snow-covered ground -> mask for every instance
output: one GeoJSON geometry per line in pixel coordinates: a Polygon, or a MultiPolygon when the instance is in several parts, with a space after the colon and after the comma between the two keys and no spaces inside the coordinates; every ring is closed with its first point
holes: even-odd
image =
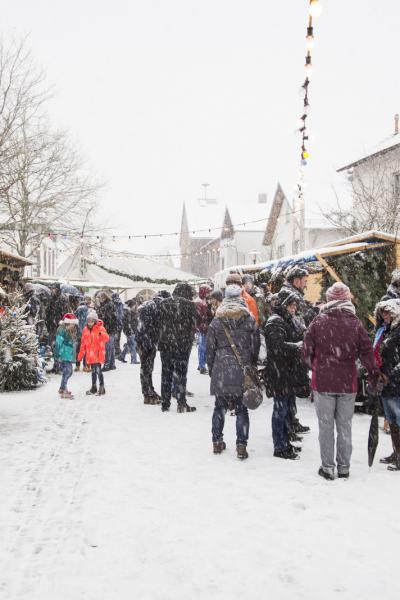
{"type": "MultiPolygon", "coordinates": [[[[85,397],[90,375],[79,373],[72,376],[71,389],[77,394],[74,401],[61,401],[57,396],[58,376],[38,391],[0,395],[0,597],[4,600],[161,600],[290,599],[394,599],[399,597],[398,550],[400,536],[399,505],[400,477],[377,462],[368,470],[366,449],[369,417],[356,415],[354,421],[354,448],[351,479],[326,482],[317,476],[319,458],[316,421],[312,405],[303,402],[299,407],[301,420],[313,429],[304,439],[301,460],[294,462],[273,458],[271,436],[271,402],[267,400],[259,410],[251,414],[249,460],[240,463],[235,456],[234,418],[227,415],[225,438],[229,447],[224,455],[214,456],[211,449],[210,426],[213,402],[208,393],[208,378],[197,373],[194,358],[190,367],[189,388],[195,392],[196,414],[176,414],[174,401],[172,412],[163,414],[159,407],[142,405],[138,366],[118,364],[118,370],[106,374],[106,397],[85,397]]],[[[391,452],[390,438],[382,433],[377,457],[391,452]]],[[[157,363],[155,381],[159,382],[160,367],[157,363]]]]}

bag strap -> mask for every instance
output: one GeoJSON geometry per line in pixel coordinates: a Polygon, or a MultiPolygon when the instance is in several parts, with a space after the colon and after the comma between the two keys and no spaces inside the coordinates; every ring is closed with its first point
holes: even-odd
{"type": "Polygon", "coordinates": [[[241,368],[243,369],[243,364],[240,355],[232,337],[230,333],[224,324],[221,321],[221,324],[228,340],[231,348],[241,368]]]}

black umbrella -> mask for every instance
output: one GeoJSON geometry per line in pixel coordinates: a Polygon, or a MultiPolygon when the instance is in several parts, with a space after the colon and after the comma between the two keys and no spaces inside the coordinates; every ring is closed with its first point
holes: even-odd
{"type": "Polygon", "coordinates": [[[36,283],[29,283],[25,285],[26,292],[27,291],[33,291],[33,293],[37,296],[41,296],[48,297],[48,299],[51,295],[51,290],[46,286],[42,284],[36,283]]]}
{"type": "Polygon", "coordinates": [[[64,283],[63,282],[60,287],[62,293],[67,294],[73,296],[81,296],[81,292],[74,286],[64,283]]]}
{"type": "Polygon", "coordinates": [[[379,440],[379,425],[378,421],[379,413],[379,397],[377,393],[371,394],[371,406],[372,414],[368,438],[368,464],[370,468],[373,463],[375,455],[379,440]]]}

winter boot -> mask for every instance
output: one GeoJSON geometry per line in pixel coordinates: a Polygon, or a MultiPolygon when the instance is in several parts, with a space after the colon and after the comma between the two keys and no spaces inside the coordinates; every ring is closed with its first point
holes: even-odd
{"type": "Polygon", "coordinates": [[[395,424],[390,423],[390,430],[394,452],[395,458],[394,463],[388,466],[388,470],[393,471],[400,471],[400,428],[395,424]]]}
{"type": "Polygon", "coordinates": [[[319,468],[318,475],[320,476],[327,480],[331,481],[334,480],[334,475],[331,474],[324,470],[322,466],[319,468]]]}
{"type": "Polygon", "coordinates": [[[222,453],[226,448],[226,443],[223,441],[219,441],[217,442],[213,442],[213,453],[216,454],[222,454],[222,453]]]}
{"type": "Polygon", "coordinates": [[[200,371],[200,374],[206,375],[208,374],[208,370],[206,368],[202,368],[198,371],[200,371]]]}
{"type": "Polygon", "coordinates": [[[92,386],[86,393],[86,395],[93,395],[97,394],[97,387],[96,385],[92,385],[92,386]]]}
{"type": "Polygon", "coordinates": [[[248,458],[248,454],[247,450],[246,445],[241,443],[237,443],[236,446],[237,453],[237,457],[239,460],[243,460],[248,458]]]}
{"type": "Polygon", "coordinates": [[[345,473],[341,472],[343,473],[338,472],[338,478],[348,479],[350,477],[350,473],[348,472],[345,473]]]}
{"type": "Polygon", "coordinates": [[[294,452],[299,453],[302,451],[302,447],[293,445],[291,444],[289,444],[289,449],[293,450],[294,452]]]}
{"type": "Polygon", "coordinates": [[[104,385],[100,385],[99,388],[98,392],[95,394],[98,396],[105,395],[105,389],[104,385]]]}
{"type": "Polygon", "coordinates": [[[390,465],[391,464],[395,464],[396,458],[396,454],[393,452],[392,454],[386,457],[380,459],[379,462],[382,464],[386,464],[390,465]]]}
{"type": "Polygon", "coordinates": [[[300,442],[304,439],[303,438],[299,436],[293,431],[289,433],[288,438],[289,436],[289,441],[294,442],[300,442]]]}
{"type": "Polygon", "coordinates": [[[186,403],[182,404],[179,404],[177,407],[177,412],[179,413],[192,412],[196,411],[196,407],[190,406],[186,403]]]}
{"type": "Polygon", "coordinates": [[[283,450],[274,450],[274,452],[273,456],[276,457],[289,460],[298,460],[299,458],[298,453],[291,447],[289,447],[283,450]]]}
{"type": "Polygon", "coordinates": [[[70,391],[64,390],[60,395],[61,398],[64,399],[70,400],[74,399],[74,397],[70,391]]]}
{"type": "Polygon", "coordinates": [[[292,431],[296,434],[301,434],[299,435],[305,434],[310,432],[310,427],[302,425],[300,422],[296,422],[293,427],[292,431]]]}
{"type": "Polygon", "coordinates": [[[74,370],[75,372],[79,372],[80,370],[80,365],[76,365],[74,370]]]}

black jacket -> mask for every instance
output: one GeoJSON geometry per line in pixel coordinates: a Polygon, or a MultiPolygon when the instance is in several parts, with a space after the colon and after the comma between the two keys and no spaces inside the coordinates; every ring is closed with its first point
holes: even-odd
{"type": "Polygon", "coordinates": [[[151,300],[146,301],[139,307],[138,314],[138,323],[136,339],[138,346],[144,350],[154,350],[157,346],[160,337],[161,327],[159,306],[164,301],[161,297],[156,297],[151,300]]]}
{"type": "Polygon", "coordinates": [[[283,395],[293,395],[306,398],[310,393],[308,371],[302,360],[300,344],[303,336],[303,331],[286,309],[276,308],[274,314],[270,317],[265,325],[264,330],[267,352],[267,356],[263,375],[268,395],[278,396],[283,395]]]}
{"type": "Polygon", "coordinates": [[[61,320],[65,314],[70,312],[70,306],[69,301],[67,295],[62,293],[58,293],[57,295],[51,297],[48,307],[47,311],[46,320],[46,324],[48,332],[51,337],[55,336],[57,330],[59,326],[61,320]]]}
{"type": "Polygon", "coordinates": [[[260,339],[259,330],[255,320],[246,307],[241,305],[239,299],[235,302],[224,300],[218,309],[215,317],[208,330],[207,336],[206,359],[211,379],[210,393],[217,396],[234,395],[243,395],[244,375],[224,330],[223,324],[232,337],[241,358],[242,366],[251,365],[256,367],[260,346],[260,339]]]}
{"type": "Polygon", "coordinates": [[[380,347],[380,352],[382,360],[382,372],[389,378],[389,384],[383,387],[382,397],[400,397],[400,324],[399,324],[393,328],[391,327],[387,333],[380,347]]]}
{"type": "Polygon", "coordinates": [[[118,330],[118,324],[115,306],[112,300],[110,299],[105,302],[101,304],[97,311],[99,319],[103,321],[104,326],[106,330],[109,335],[115,335],[118,330]]]}
{"type": "Polygon", "coordinates": [[[138,315],[136,309],[132,311],[130,307],[123,307],[122,326],[122,331],[126,337],[136,335],[138,326],[138,315]]]}
{"type": "Polygon", "coordinates": [[[160,337],[158,347],[160,351],[164,351],[189,353],[193,343],[196,325],[196,308],[194,302],[178,295],[171,298],[164,299],[159,305],[160,325],[160,337]]]}
{"type": "Polygon", "coordinates": [[[308,327],[312,321],[319,313],[319,309],[313,306],[310,302],[305,299],[304,294],[290,283],[286,281],[282,287],[280,291],[284,291],[292,293],[296,296],[297,305],[297,309],[296,316],[305,327],[308,327]]]}

